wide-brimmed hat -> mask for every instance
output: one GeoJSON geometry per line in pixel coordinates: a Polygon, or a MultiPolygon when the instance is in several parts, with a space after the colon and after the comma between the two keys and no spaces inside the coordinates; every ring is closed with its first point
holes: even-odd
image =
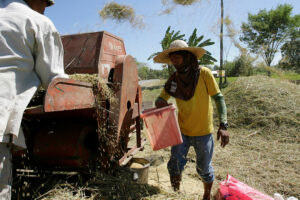
{"type": "Polygon", "coordinates": [[[157,63],[161,63],[172,64],[172,63],[169,57],[169,54],[173,52],[180,51],[184,51],[182,50],[188,51],[192,53],[199,59],[205,54],[205,50],[203,48],[197,47],[189,47],[187,43],[185,41],[181,40],[176,40],[171,43],[169,48],[158,54],[153,60],[157,63]]]}
{"type": "Polygon", "coordinates": [[[47,7],[51,6],[55,4],[54,0],[47,0],[47,7]]]}

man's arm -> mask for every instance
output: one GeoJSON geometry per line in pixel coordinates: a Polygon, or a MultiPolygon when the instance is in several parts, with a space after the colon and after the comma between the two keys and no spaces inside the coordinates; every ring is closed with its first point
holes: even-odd
{"type": "Polygon", "coordinates": [[[227,110],[224,98],[221,92],[220,92],[215,95],[211,97],[215,100],[213,101],[215,101],[218,114],[220,124],[221,123],[227,123],[227,110]]]}
{"type": "Polygon", "coordinates": [[[160,95],[155,101],[155,106],[158,108],[164,107],[169,105],[167,101],[170,97],[170,95],[163,89],[160,94],[160,95]]]}
{"type": "Polygon", "coordinates": [[[36,33],[36,40],[34,52],[35,56],[35,70],[41,80],[42,86],[47,90],[48,85],[53,79],[57,77],[61,77],[68,78],[68,74],[67,76],[64,72],[64,68],[63,57],[64,56],[62,43],[60,37],[53,24],[51,23],[47,26],[46,24],[44,28],[48,28],[48,30],[41,30],[36,33]]]}
{"type": "Polygon", "coordinates": [[[168,102],[161,97],[158,97],[155,102],[155,104],[156,108],[160,108],[163,107],[168,106],[168,102]]]}
{"type": "Polygon", "coordinates": [[[217,109],[220,125],[220,126],[217,133],[217,139],[218,141],[221,137],[221,146],[224,147],[229,143],[229,134],[227,130],[228,125],[227,122],[227,110],[224,98],[221,92],[220,92],[213,96],[212,97],[215,101],[217,109]]]}

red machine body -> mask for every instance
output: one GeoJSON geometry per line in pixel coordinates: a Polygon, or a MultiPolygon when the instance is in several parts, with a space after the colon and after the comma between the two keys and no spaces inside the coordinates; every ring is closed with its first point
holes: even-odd
{"type": "MultiPolygon", "coordinates": [[[[24,113],[23,122],[23,129],[25,134],[26,142],[28,148],[27,153],[23,152],[14,152],[14,164],[18,167],[24,167],[24,162],[31,166],[35,166],[48,169],[62,169],[66,170],[71,169],[83,169],[90,165],[94,165],[96,160],[117,158],[120,165],[126,165],[134,154],[141,150],[145,143],[145,139],[141,138],[140,126],[141,92],[141,88],[138,84],[138,77],[136,63],[132,56],[126,54],[124,44],[122,39],[104,31],[100,32],[88,33],[62,36],[62,40],[65,53],[64,57],[65,71],[68,74],[97,74],[113,91],[117,101],[111,101],[108,99],[101,99],[101,104],[104,114],[100,123],[97,108],[95,92],[91,83],[75,80],[63,78],[54,79],[48,87],[46,93],[43,105],[35,107],[28,107],[24,113]],[[102,134],[97,131],[99,127],[99,123],[107,124],[107,127],[114,127],[114,129],[107,134],[114,134],[117,139],[115,142],[119,149],[118,155],[114,155],[115,152],[107,152],[105,158],[102,158],[98,150],[102,148],[101,140],[102,134]],[[131,138],[135,138],[134,145],[129,147],[129,142],[131,138]],[[134,133],[137,137],[131,137],[134,133]]],[[[105,151],[109,151],[109,148],[103,147],[105,151]]],[[[101,90],[100,84],[97,90],[101,90]]]]}

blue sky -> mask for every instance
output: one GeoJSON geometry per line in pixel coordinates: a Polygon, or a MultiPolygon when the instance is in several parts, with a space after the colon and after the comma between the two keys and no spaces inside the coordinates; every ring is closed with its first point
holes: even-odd
{"type": "MultiPolygon", "coordinates": [[[[204,0],[191,6],[183,6],[177,5],[173,10],[171,14],[160,14],[167,7],[161,4],[161,0],[114,0],[120,4],[126,4],[132,6],[135,10],[137,15],[142,16],[145,27],[142,29],[132,27],[129,23],[125,22],[120,24],[114,21],[109,20],[103,21],[99,15],[99,11],[103,8],[105,4],[111,2],[111,0],[56,0],[56,4],[46,10],[45,15],[49,17],[53,22],[61,35],[99,31],[106,31],[120,37],[124,40],[126,52],[136,58],[140,62],[146,62],[150,68],[161,69],[161,64],[155,64],[147,59],[153,52],[161,51],[161,47],[160,43],[169,25],[175,31],[180,30],[181,33],[185,34],[187,39],[196,27],[198,35],[204,35],[204,39],[211,39],[216,44],[207,48],[218,61],[220,56],[219,46],[219,42],[220,0],[204,0]]],[[[286,3],[294,6],[293,14],[300,14],[300,0],[224,0],[224,16],[229,16],[237,30],[240,30],[241,22],[247,22],[248,13],[255,14],[261,9],[274,9],[280,4],[286,3]]],[[[224,59],[230,61],[240,54],[234,46],[229,38],[224,38],[224,59]]],[[[281,58],[279,53],[272,64],[275,64],[281,58]]]]}

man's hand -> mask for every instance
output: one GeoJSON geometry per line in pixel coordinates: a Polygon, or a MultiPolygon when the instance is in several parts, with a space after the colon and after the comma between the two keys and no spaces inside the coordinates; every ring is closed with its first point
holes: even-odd
{"type": "Polygon", "coordinates": [[[218,141],[221,137],[221,146],[224,147],[229,143],[229,134],[227,130],[225,128],[221,127],[218,129],[217,135],[217,139],[218,141]]]}
{"type": "Polygon", "coordinates": [[[164,98],[158,97],[155,102],[155,103],[156,108],[161,108],[169,105],[168,102],[163,99],[164,98]]]}

